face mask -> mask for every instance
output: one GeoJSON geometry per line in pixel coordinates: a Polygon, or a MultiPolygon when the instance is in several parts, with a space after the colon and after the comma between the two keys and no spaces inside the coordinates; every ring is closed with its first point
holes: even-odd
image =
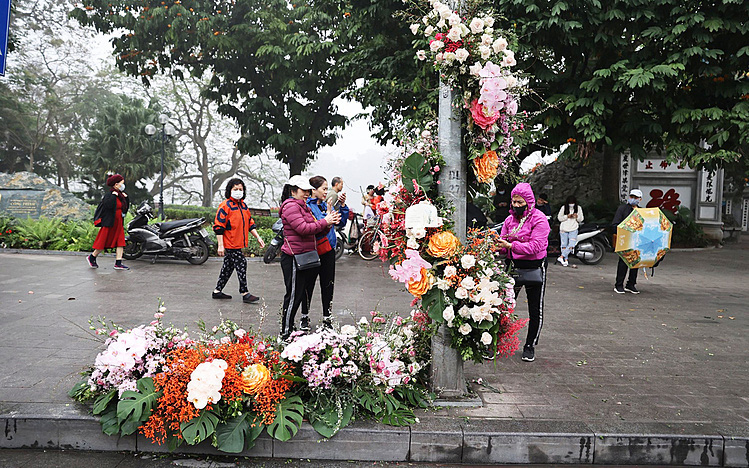
{"type": "Polygon", "coordinates": [[[231,193],[231,197],[237,200],[239,200],[243,197],[244,193],[242,190],[232,190],[231,193]]]}
{"type": "Polygon", "coordinates": [[[125,183],[122,183],[120,186],[119,190],[122,191],[124,191],[126,186],[125,183]]]}
{"type": "Polygon", "coordinates": [[[525,206],[512,206],[512,210],[514,215],[517,217],[521,217],[525,211],[527,207],[527,205],[523,205],[525,206]]]}
{"type": "Polygon", "coordinates": [[[568,205],[571,211],[572,210],[573,210],[575,206],[574,204],[570,204],[568,205]]]}
{"type": "Polygon", "coordinates": [[[631,205],[635,206],[639,205],[640,200],[636,198],[632,197],[631,196],[628,200],[628,203],[631,205]]]}

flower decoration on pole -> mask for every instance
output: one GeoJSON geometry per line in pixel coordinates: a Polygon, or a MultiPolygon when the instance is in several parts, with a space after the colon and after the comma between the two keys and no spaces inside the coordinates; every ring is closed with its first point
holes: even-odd
{"type": "Polygon", "coordinates": [[[414,35],[424,38],[428,48],[416,51],[416,58],[423,61],[430,60],[443,81],[460,90],[461,102],[455,103],[463,108],[463,120],[464,138],[468,156],[479,184],[488,184],[506,171],[509,161],[517,156],[519,149],[515,142],[515,134],[524,127],[518,112],[518,102],[526,90],[518,76],[512,69],[516,64],[515,56],[509,41],[510,34],[495,28],[495,20],[489,12],[467,11],[462,17],[448,5],[436,0],[429,0],[430,9],[420,20],[409,27],[414,35]]]}

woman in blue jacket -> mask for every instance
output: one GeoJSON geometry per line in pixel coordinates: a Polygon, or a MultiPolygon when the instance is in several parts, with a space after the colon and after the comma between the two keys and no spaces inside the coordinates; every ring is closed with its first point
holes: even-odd
{"type": "MultiPolygon", "coordinates": [[[[335,271],[335,249],[337,240],[334,226],[317,235],[317,248],[321,264],[313,274],[313,278],[308,284],[306,299],[302,305],[302,314],[300,326],[300,330],[309,330],[309,310],[315,286],[315,279],[319,274],[320,282],[323,316],[322,326],[330,326],[331,305],[333,300],[335,271]]],[[[308,179],[313,188],[311,195],[307,200],[307,204],[317,220],[324,219],[328,212],[328,207],[325,201],[328,190],[328,182],[323,176],[316,176],[308,179]]],[[[341,220],[335,227],[344,227],[348,219],[349,209],[345,203],[345,194],[340,200],[341,204],[338,210],[341,216],[341,220]]]]}

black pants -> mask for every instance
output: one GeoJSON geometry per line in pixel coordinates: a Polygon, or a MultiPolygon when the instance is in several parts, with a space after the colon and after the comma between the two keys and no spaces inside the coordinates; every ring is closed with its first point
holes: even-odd
{"type": "Polygon", "coordinates": [[[322,313],[324,318],[330,317],[334,291],[335,269],[336,258],[335,257],[335,250],[332,250],[320,256],[321,266],[312,270],[312,277],[307,288],[306,300],[302,303],[302,316],[308,316],[317,277],[319,276],[320,282],[322,305],[322,313]]]}
{"type": "Polygon", "coordinates": [[[239,292],[244,295],[248,292],[247,279],[246,275],[247,263],[246,259],[243,254],[241,249],[225,249],[225,254],[216,289],[221,292],[226,285],[234,270],[236,270],[239,283],[239,292]]]}
{"type": "Polygon", "coordinates": [[[620,257],[619,259],[617,267],[617,273],[615,286],[618,288],[624,288],[624,280],[627,275],[627,271],[629,271],[628,279],[627,283],[627,287],[635,286],[639,269],[630,269],[624,261],[620,257]]]}
{"type": "MultiPolygon", "coordinates": [[[[525,345],[537,345],[539,340],[540,335],[543,324],[544,298],[547,278],[547,261],[543,260],[541,264],[543,282],[539,285],[525,286],[527,299],[528,299],[529,317],[528,333],[527,334],[525,345]]],[[[523,286],[519,286],[514,289],[516,301],[523,286]]],[[[520,267],[529,267],[529,265],[524,265],[520,267]]]]}
{"type": "Polygon", "coordinates": [[[314,282],[313,269],[309,270],[298,270],[293,256],[283,253],[281,255],[281,264],[286,290],[283,301],[283,306],[281,326],[281,336],[293,332],[296,313],[300,305],[304,302],[308,302],[307,295],[307,291],[310,282],[314,287],[314,282]]]}

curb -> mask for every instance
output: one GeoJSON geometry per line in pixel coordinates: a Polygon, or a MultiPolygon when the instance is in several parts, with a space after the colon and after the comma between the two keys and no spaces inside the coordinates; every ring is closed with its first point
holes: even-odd
{"type": "MultiPolygon", "coordinates": [[[[175,453],[272,458],[296,458],[330,460],[487,464],[602,464],[691,465],[738,467],[749,467],[749,430],[745,427],[693,424],[631,423],[607,427],[602,423],[452,418],[427,415],[421,422],[409,427],[391,427],[367,421],[358,421],[342,430],[332,438],[325,441],[305,422],[291,441],[281,442],[263,434],[251,449],[235,455],[219,452],[206,441],[196,446],[182,446],[175,453]]],[[[4,428],[4,436],[0,441],[0,449],[47,449],[165,453],[166,447],[153,444],[139,434],[123,437],[106,436],[102,433],[98,418],[84,413],[80,407],[55,405],[45,414],[10,412],[0,415],[0,423],[4,428]]]]}

